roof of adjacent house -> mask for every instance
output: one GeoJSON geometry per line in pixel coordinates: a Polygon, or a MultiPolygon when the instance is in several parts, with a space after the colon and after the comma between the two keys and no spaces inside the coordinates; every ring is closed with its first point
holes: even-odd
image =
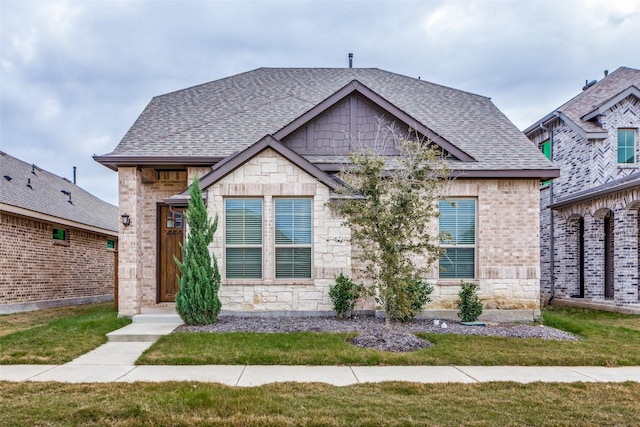
{"type": "Polygon", "coordinates": [[[640,172],[637,172],[622,178],[614,180],[599,186],[574,193],[557,201],[547,207],[554,209],[562,208],[579,202],[593,199],[605,195],[620,191],[626,190],[632,188],[637,188],[640,184],[640,172]]]}
{"type": "Polygon", "coordinates": [[[112,153],[94,157],[100,162],[111,167],[124,164],[165,164],[169,161],[187,164],[211,164],[245,149],[268,135],[274,135],[338,92],[354,82],[376,94],[408,117],[468,156],[466,161],[455,162],[454,168],[459,170],[498,171],[541,170],[548,174],[556,169],[496,106],[486,97],[378,69],[338,68],[261,68],[248,72],[159,96],[153,98],[112,153]]]}
{"type": "Polygon", "coordinates": [[[0,168],[2,175],[0,179],[0,203],[5,210],[24,215],[50,219],[64,224],[73,223],[80,228],[100,229],[106,232],[117,232],[119,219],[117,206],[112,205],[100,199],[64,178],[58,176],[34,165],[27,163],[0,151],[0,168]]]}
{"type": "Polygon", "coordinates": [[[528,134],[536,130],[539,126],[555,118],[559,118],[570,123],[587,136],[591,136],[595,138],[606,138],[606,134],[594,119],[601,112],[601,107],[620,101],[631,94],[640,95],[640,70],[626,67],[620,67],[593,85],[587,88],[573,98],[527,128],[523,133],[528,134]]]}

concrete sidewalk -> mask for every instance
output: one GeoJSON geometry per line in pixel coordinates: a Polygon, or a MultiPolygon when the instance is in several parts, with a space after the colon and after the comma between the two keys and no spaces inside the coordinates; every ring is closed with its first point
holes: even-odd
{"type": "MultiPolygon", "coordinates": [[[[171,366],[135,366],[131,363],[127,364],[123,357],[120,364],[114,359],[98,364],[84,364],[77,360],[64,365],[0,365],[0,381],[51,381],[71,383],[138,382],[188,381],[218,383],[233,386],[247,387],[279,382],[320,382],[339,386],[390,381],[403,381],[423,383],[470,383],[500,381],[511,381],[521,383],[538,382],[620,382],[629,381],[640,382],[640,367],[621,367],[617,368],[595,367],[563,367],[473,366],[327,366],[271,366],[237,365],[171,366]]],[[[97,350],[101,356],[107,358],[107,353],[102,347],[97,350]]],[[[114,349],[118,355],[128,355],[120,349],[114,349]]]]}
{"type": "Polygon", "coordinates": [[[51,381],[73,383],[195,381],[247,387],[279,382],[320,382],[339,386],[390,381],[403,381],[423,383],[470,383],[500,381],[510,381],[522,383],[537,382],[620,382],[629,381],[640,382],[640,367],[621,367],[617,368],[595,367],[445,366],[268,366],[244,365],[164,366],[134,366],[135,360],[160,337],[169,333],[182,323],[174,313],[136,316],[130,325],[108,334],[109,342],[63,365],[0,365],[0,381],[51,381]]]}

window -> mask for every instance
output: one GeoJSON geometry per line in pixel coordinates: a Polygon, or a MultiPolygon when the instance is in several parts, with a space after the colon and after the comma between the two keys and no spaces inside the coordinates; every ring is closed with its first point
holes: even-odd
{"type": "Polygon", "coordinates": [[[549,140],[545,140],[541,145],[541,150],[543,153],[547,158],[547,159],[551,160],[551,141],[549,140]]]}
{"type": "Polygon", "coordinates": [[[66,241],[66,230],[62,229],[58,229],[54,228],[53,231],[53,239],[59,241],[66,241]]]}
{"type": "Polygon", "coordinates": [[[274,199],[275,207],[275,278],[311,278],[311,244],[312,240],[311,233],[312,224],[311,211],[311,199],[274,199]]]}
{"type": "Polygon", "coordinates": [[[632,164],[636,163],[635,158],[635,130],[631,129],[618,129],[618,164],[632,164]]]}
{"type": "Polygon", "coordinates": [[[439,231],[448,233],[447,238],[441,241],[441,246],[447,250],[441,257],[439,264],[439,278],[444,279],[471,279],[475,277],[475,248],[476,226],[476,199],[450,199],[439,201],[439,231]]]}
{"type": "MultiPolygon", "coordinates": [[[[540,148],[542,152],[547,158],[547,159],[551,160],[551,148],[552,148],[551,144],[551,140],[546,140],[541,144],[540,148]]],[[[545,187],[549,185],[551,181],[552,180],[544,180],[546,181],[541,181],[541,187],[545,187]]]]}
{"type": "Polygon", "coordinates": [[[225,199],[225,233],[226,255],[225,259],[226,277],[234,279],[262,279],[262,199],[225,199]]]}

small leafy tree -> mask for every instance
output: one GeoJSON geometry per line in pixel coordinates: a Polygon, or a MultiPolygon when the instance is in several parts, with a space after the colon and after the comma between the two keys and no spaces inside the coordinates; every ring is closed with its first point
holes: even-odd
{"type": "Polygon", "coordinates": [[[382,123],[374,141],[360,142],[361,148],[353,149],[350,155],[351,166],[340,175],[345,184],[343,191],[348,197],[330,204],[344,219],[344,223],[351,228],[351,241],[363,249],[357,256],[365,266],[364,275],[371,280],[370,292],[385,311],[387,326],[391,325],[391,320],[408,321],[414,318],[428,300],[431,288],[421,280],[441,254],[437,236],[428,226],[438,214],[438,200],[442,187],[449,175],[449,169],[439,149],[423,139],[399,137],[397,130],[392,126],[382,123]]]}
{"type": "Polygon", "coordinates": [[[473,283],[466,283],[462,282],[462,287],[458,295],[457,305],[459,309],[458,316],[462,322],[473,322],[477,321],[483,310],[483,306],[477,293],[478,286],[473,283]]]}
{"type": "Polygon", "coordinates": [[[341,273],[336,279],[336,284],[330,287],[329,295],[332,300],[334,310],[338,319],[344,319],[349,312],[353,310],[358,300],[362,295],[364,290],[363,286],[355,283],[348,277],[341,273]]]}
{"type": "Polygon", "coordinates": [[[181,273],[179,280],[179,290],[176,297],[176,310],[186,324],[191,325],[202,325],[215,323],[221,308],[221,303],[218,297],[218,292],[221,280],[215,255],[212,262],[208,247],[217,228],[218,217],[217,215],[212,223],[207,213],[197,175],[190,187],[190,199],[185,216],[189,228],[187,242],[182,248],[182,262],[174,257],[181,273]]]}

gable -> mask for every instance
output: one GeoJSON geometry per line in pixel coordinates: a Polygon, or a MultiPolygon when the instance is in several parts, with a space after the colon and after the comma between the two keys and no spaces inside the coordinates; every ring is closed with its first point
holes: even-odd
{"type": "MultiPolygon", "coordinates": [[[[390,126],[398,130],[399,136],[403,137],[415,132],[417,137],[428,141],[440,147],[445,155],[451,159],[466,162],[476,162],[473,157],[421,123],[358,81],[354,80],[274,134],[275,138],[282,141],[288,146],[302,155],[346,156],[356,143],[361,148],[368,148],[374,145],[386,142],[379,137],[380,131],[390,126]]],[[[396,147],[387,146],[382,154],[391,155],[398,154],[396,147]]]]}
{"type": "MultiPolygon", "coordinates": [[[[411,127],[404,123],[357,93],[354,93],[339,101],[315,118],[311,120],[282,140],[285,145],[302,155],[348,156],[353,149],[355,144],[366,144],[365,148],[371,148],[382,122],[393,123],[396,128],[404,133],[411,127]],[[358,141],[353,141],[354,137],[358,141]]],[[[388,146],[383,154],[396,155],[400,152],[393,146],[388,146]]]]}
{"type": "MultiPolygon", "coordinates": [[[[204,190],[245,165],[249,161],[262,153],[266,150],[273,151],[293,165],[302,170],[317,181],[334,190],[339,186],[332,176],[321,170],[298,154],[270,136],[266,136],[259,141],[243,151],[231,156],[223,162],[215,166],[211,173],[202,178],[200,182],[201,189],[204,190]]],[[[268,166],[262,171],[266,180],[272,179],[272,174],[281,172],[268,166]]],[[[184,195],[188,194],[188,190],[186,190],[184,195]]]]}
{"type": "Polygon", "coordinates": [[[633,85],[630,86],[630,87],[608,99],[586,114],[581,119],[587,121],[595,119],[599,116],[605,114],[609,110],[616,108],[617,105],[628,99],[630,103],[637,104],[640,99],[640,89],[633,85]]]}

